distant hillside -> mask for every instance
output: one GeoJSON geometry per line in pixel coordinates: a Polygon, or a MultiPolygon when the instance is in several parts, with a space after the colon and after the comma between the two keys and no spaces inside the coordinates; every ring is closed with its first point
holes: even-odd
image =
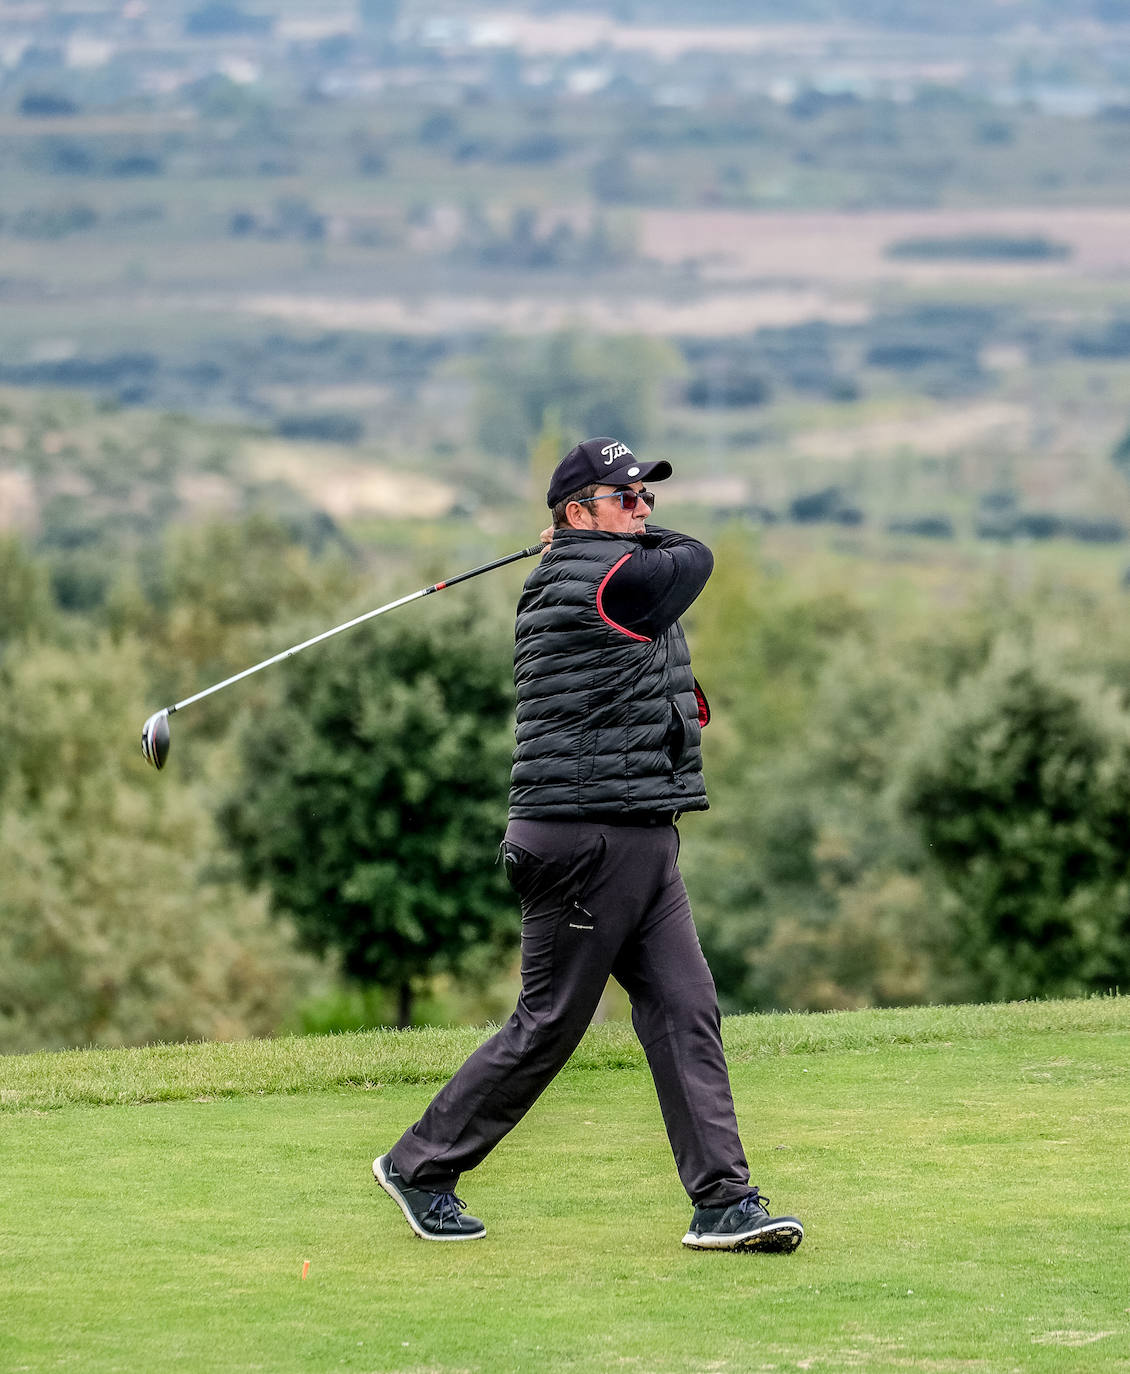
{"type": "Polygon", "coordinates": [[[117,409],[71,394],[0,390],[0,531],[17,530],[45,547],[75,550],[109,540],[143,540],[178,520],[236,516],[264,508],[305,534],[326,536],[339,521],[366,515],[434,517],[446,513],[453,499],[445,485],[421,474],[414,475],[410,503],[401,483],[363,449],[322,442],[297,442],[244,427],[206,423],[183,416],[117,409]]]}
{"type": "Polygon", "coordinates": [[[1130,0],[1081,0],[1069,8],[1054,0],[1013,0],[1006,4],[974,0],[954,0],[942,5],[933,0],[794,0],[786,9],[774,0],[563,0],[559,3],[510,4],[507,9],[559,13],[579,10],[612,13],[619,19],[640,24],[763,24],[777,26],[801,23],[846,23],[931,33],[966,34],[1002,32],[1033,24],[1045,29],[1088,20],[1106,24],[1130,24],[1130,0]]]}

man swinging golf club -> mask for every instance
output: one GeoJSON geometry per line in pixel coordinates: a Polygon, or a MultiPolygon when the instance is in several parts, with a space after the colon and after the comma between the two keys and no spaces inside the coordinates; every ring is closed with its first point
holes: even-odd
{"type": "Polygon", "coordinates": [[[714,567],[710,550],[696,539],[646,524],[657,499],[644,485],[670,477],[670,463],[640,461],[622,442],[599,436],[573,447],[553,472],[547,496],[554,524],[542,534],[547,551],[526,582],[518,604],[515,647],[516,742],[503,858],[522,907],[521,995],[511,1019],[466,1061],[413,1126],[372,1166],[376,1179],[398,1204],[416,1235],[429,1240],[471,1240],[486,1234],[455,1193],[461,1176],[476,1166],[522,1118],[572,1054],[589,1024],[610,974],[631,998],[633,1025],[647,1056],[679,1175],[695,1209],[683,1244],[694,1249],[791,1252],[804,1238],[796,1217],[771,1215],[750,1178],[738,1131],[722,1044],[714,983],[702,954],[677,862],[679,815],[708,807],[701,767],[700,732],[710,717],[678,620],[703,589],[714,567]]]}

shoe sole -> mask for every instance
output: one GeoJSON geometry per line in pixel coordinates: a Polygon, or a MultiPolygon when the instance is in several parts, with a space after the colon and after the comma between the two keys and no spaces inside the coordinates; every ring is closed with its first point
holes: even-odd
{"type": "Polygon", "coordinates": [[[477,1232],[463,1233],[431,1233],[422,1228],[399,1191],[385,1173],[382,1161],[384,1157],[379,1157],[373,1160],[372,1170],[375,1180],[380,1186],[396,1203],[416,1235],[427,1241],[464,1241],[482,1238],[486,1233],[485,1228],[477,1232]]]}
{"type": "Polygon", "coordinates": [[[689,1231],[681,1243],[690,1249],[732,1252],[791,1253],[798,1248],[804,1237],[803,1225],[795,1219],[789,1219],[748,1232],[724,1236],[700,1235],[689,1231]]]}

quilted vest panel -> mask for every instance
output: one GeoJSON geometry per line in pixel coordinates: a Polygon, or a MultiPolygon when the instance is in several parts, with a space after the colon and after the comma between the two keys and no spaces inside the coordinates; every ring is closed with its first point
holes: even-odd
{"type": "Polygon", "coordinates": [[[516,734],[509,807],[513,819],[579,819],[604,813],[705,810],[708,806],[701,764],[699,710],[688,647],[678,622],[653,640],[614,624],[604,611],[601,592],[610,575],[638,546],[632,537],[600,531],[558,530],[551,547],[527,579],[517,610],[515,656],[516,734]]]}

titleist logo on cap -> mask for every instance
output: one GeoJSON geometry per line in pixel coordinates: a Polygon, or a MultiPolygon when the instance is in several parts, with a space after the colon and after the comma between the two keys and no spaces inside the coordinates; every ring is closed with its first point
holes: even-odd
{"type": "Polygon", "coordinates": [[[629,448],[624,444],[617,442],[601,448],[600,453],[606,465],[612,465],[617,458],[634,456],[629,448]]]}

